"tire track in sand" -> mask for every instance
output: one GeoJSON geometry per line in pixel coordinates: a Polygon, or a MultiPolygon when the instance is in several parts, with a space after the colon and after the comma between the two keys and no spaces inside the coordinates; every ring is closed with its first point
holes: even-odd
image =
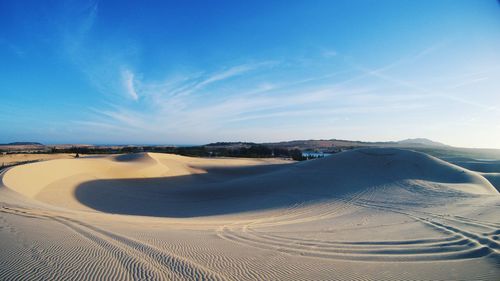
{"type": "MultiPolygon", "coordinates": [[[[353,197],[344,199],[346,205],[354,205],[365,208],[373,208],[405,215],[415,220],[430,226],[439,232],[447,234],[447,237],[436,239],[425,239],[394,241],[366,242],[326,241],[275,236],[262,232],[255,231],[253,227],[282,225],[281,221],[277,220],[278,216],[268,219],[259,220],[244,224],[225,225],[218,229],[217,234],[223,239],[245,245],[263,249],[282,252],[287,254],[335,259],[373,261],[418,261],[441,260],[458,260],[476,258],[498,254],[498,244],[495,240],[483,235],[477,234],[449,225],[428,220],[417,215],[402,211],[386,206],[381,206],[369,203],[371,198],[365,198],[355,193],[353,197]]],[[[324,219],[335,215],[338,209],[324,212],[320,215],[302,219],[298,218],[283,223],[286,224],[324,219]]],[[[481,222],[468,220],[467,223],[479,224],[481,222]]],[[[492,224],[481,224],[485,227],[492,227],[492,224]]],[[[363,195],[371,196],[373,192],[367,192],[363,195]]],[[[498,233],[494,231],[490,235],[498,233]]],[[[456,220],[460,218],[452,218],[456,220]]]]}

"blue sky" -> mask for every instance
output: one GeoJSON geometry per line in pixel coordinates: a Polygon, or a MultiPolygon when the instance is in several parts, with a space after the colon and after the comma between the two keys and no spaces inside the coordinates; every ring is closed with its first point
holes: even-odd
{"type": "Polygon", "coordinates": [[[48,143],[76,143],[199,144],[217,141],[266,141],[329,138],[376,141],[424,137],[456,146],[500,148],[500,4],[495,0],[445,1],[122,1],[11,1],[0,0],[0,142],[33,141],[48,143]]]}

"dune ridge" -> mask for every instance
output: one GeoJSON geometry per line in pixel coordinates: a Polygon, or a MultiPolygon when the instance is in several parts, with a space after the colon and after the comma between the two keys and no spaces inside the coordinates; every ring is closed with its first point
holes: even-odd
{"type": "Polygon", "coordinates": [[[146,153],[90,158],[56,160],[19,166],[6,171],[1,175],[0,202],[0,238],[3,251],[0,255],[0,279],[16,278],[16,270],[29,271],[33,280],[46,279],[55,276],[70,280],[93,279],[211,280],[304,279],[412,280],[417,279],[496,280],[500,274],[500,194],[483,175],[419,152],[388,148],[355,149],[316,160],[297,163],[272,159],[206,159],[164,154],[146,153]],[[34,225],[39,229],[38,235],[29,231],[34,225]],[[29,266],[41,269],[28,270],[29,266]]]}

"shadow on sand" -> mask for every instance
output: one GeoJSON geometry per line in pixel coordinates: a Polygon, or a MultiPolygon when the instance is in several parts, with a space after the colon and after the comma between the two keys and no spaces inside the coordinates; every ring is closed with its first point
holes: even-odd
{"type": "MultiPolygon", "coordinates": [[[[420,153],[393,149],[366,149],[341,153],[321,159],[290,164],[237,168],[220,168],[202,167],[207,173],[183,176],[155,178],[95,180],[81,184],[75,191],[76,198],[84,205],[103,212],[133,215],[168,217],[193,217],[229,214],[285,207],[318,201],[326,201],[336,197],[354,193],[363,193],[374,187],[401,186],[405,181],[418,179],[430,181],[434,183],[475,183],[470,186],[482,186],[487,181],[460,168],[420,153]]],[[[439,188],[417,187],[413,184],[406,187],[406,192],[419,193],[425,198],[431,196],[464,196],[461,191],[455,191],[443,185],[439,188]]],[[[481,189],[492,192],[487,185],[481,189]]]]}
{"type": "Polygon", "coordinates": [[[78,186],[75,192],[75,196],[82,204],[102,212],[132,215],[167,217],[191,217],[219,215],[275,208],[298,203],[308,199],[307,196],[299,196],[291,197],[283,194],[277,195],[282,188],[289,184],[289,180],[280,180],[283,171],[293,169],[292,164],[285,164],[281,165],[266,165],[255,167],[233,168],[215,168],[205,167],[206,173],[182,176],[151,178],[121,179],[97,180],[86,182],[78,186]],[[274,181],[272,175],[276,175],[274,181]]]}

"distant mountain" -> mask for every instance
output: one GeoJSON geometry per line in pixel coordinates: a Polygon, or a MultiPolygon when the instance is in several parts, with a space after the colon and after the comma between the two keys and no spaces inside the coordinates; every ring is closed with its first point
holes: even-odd
{"type": "Polygon", "coordinates": [[[413,139],[408,139],[400,141],[372,142],[361,141],[343,140],[336,139],[324,140],[298,140],[269,143],[263,143],[263,145],[270,147],[278,147],[290,149],[311,150],[336,151],[341,150],[363,147],[390,147],[413,148],[447,148],[447,145],[424,138],[417,138],[413,139]]]}
{"type": "Polygon", "coordinates": [[[425,138],[415,138],[411,139],[407,139],[400,141],[396,142],[399,144],[404,145],[412,145],[431,146],[437,146],[442,147],[449,146],[442,143],[433,141],[425,138]]]}
{"type": "Polygon", "coordinates": [[[43,144],[36,142],[13,142],[5,144],[0,144],[0,145],[7,146],[25,146],[32,145],[43,146],[43,144]]]}
{"type": "Polygon", "coordinates": [[[205,145],[205,146],[216,147],[235,146],[249,146],[257,144],[253,142],[216,142],[214,143],[210,143],[205,145]]]}

